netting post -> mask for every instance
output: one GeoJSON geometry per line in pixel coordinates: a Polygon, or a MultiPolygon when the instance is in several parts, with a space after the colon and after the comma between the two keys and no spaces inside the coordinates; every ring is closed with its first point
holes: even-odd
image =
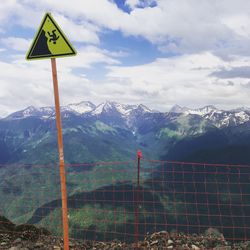
{"type": "Polygon", "coordinates": [[[135,225],[135,239],[136,249],[138,249],[139,233],[139,197],[140,179],[140,161],[142,157],[142,152],[138,150],[137,153],[137,183],[135,193],[135,225]]]}

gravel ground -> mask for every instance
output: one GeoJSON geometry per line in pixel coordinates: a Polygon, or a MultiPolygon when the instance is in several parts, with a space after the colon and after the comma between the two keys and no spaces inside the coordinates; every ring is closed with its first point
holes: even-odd
{"type": "MultiPolygon", "coordinates": [[[[128,250],[133,249],[166,250],[170,249],[183,250],[197,250],[201,249],[226,250],[250,250],[250,241],[234,243],[228,242],[224,239],[223,235],[215,229],[210,228],[202,235],[194,234],[190,235],[178,233],[169,233],[165,231],[157,232],[146,236],[143,241],[138,242],[138,247],[134,244],[128,244],[115,240],[110,242],[83,241],[70,239],[70,249],[75,250],[116,250],[121,249],[128,250]]],[[[47,230],[42,228],[37,228],[32,225],[22,225],[16,226],[5,218],[0,216],[0,249],[15,250],[63,250],[63,240],[60,238],[51,236],[47,230]]]]}
{"type": "MultiPolygon", "coordinates": [[[[242,242],[235,244],[230,243],[225,241],[223,237],[218,237],[214,235],[207,236],[195,235],[188,235],[173,233],[169,233],[162,231],[146,236],[144,240],[138,243],[138,249],[163,250],[167,249],[186,250],[190,249],[195,250],[204,249],[225,250],[242,249],[250,250],[250,242],[242,242]]],[[[44,235],[37,236],[31,235],[32,230],[26,230],[16,235],[11,235],[7,233],[0,233],[0,249],[17,250],[32,250],[34,249],[63,250],[63,240],[60,238],[44,235]]],[[[105,242],[70,240],[70,249],[79,250],[85,250],[90,249],[94,250],[101,249],[99,250],[132,249],[136,249],[136,245],[123,243],[119,241],[105,242]]]]}

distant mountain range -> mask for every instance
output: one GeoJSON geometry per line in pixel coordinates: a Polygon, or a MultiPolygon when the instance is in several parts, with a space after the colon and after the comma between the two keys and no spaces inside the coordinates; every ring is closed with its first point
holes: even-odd
{"type": "MultiPolygon", "coordinates": [[[[90,102],[82,102],[78,104],[71,104],[61,108],[63,128],[63,134],[66,163],[77,163],[105,161],[125,161],[135,159],[137,149],[141,150],[145,158],[154,159],[214,163],[250,164],[250,109],[242,108],[227,111],[218,109],[212,105],[197,109],[191,109],[175,105],[169,112],[161,112],[153,110],[143,105],[126,105],[114,102],[106,102],[96,106],[90,102]]],[[[18,223],[22,223],[27,221],[47,226],[51,225],[50,214],[60,222],[60,190],[57,162],[57,142],[55,118],[55,111],[53,107],[45,107],[41,108],[29,107],[0,120],[0,206],[4,215],[18,223]],[[49,195],[37,191],[41,186],[49,195]],[[49,166],[39,167],[41,163],[49,166]],[[16,178],[21,175],[25,178],[16,178]],[[36,194],[29,198],[31,194],[36,194]]],[[[117,225],[95,224],[96,216],[102,218],[104,211],[97,215],[93,213],[97,206],[100,210],[107,211],[110,207],[110,200],[114,192],[118,200],[125,195],[118,190],[125,190],[129,201],[133,195],[134,164],[124,166],[124,173],[112,171],[113,166],[104,166],[109,172],[100,171],[102,166],[94,166],[88,170],[68,168],[67,173],[69,204],[70,209],[78,207],[77,212],[71,211],[72,232],[75,236],[74,228],[80,228],[90,230],[93,226],[106,231],[114,226],[117,230],[117,225]],[[94,204],[94,199],[99,192],[107,202],[94,204]],[[78,172],[73,174],[72,169],[78,172]],[[101,193],[104,189],[109,191],[101,193]],[[85,204],[84,199],[89,201],[85,204]]],[[[164,187],[157,187],[152,180],[148,179],[142,186],[146,198],[152,200],[159,200],[159,208],[161,212],[172,211],[173,207],[168,201],[175,200],[170,194],[167,198],[153,189],[168,190],[167,181],[162,182],[164,187]]],[[[118,204],[118,221],[124,221],[124,208],[118,204]]],[[[171,181],[171,175],[153,177],[171,181]]],[[[173,216],[169,216],[167,221],[175,223],[173,216]]],[[[153,208],[150,206],[143,208],[150,213],[153,208]]],[[[121,231],[129,225],[120,223],[121,231]]],[[[184,217],[179,217],[180,222],[187,223],[184,217]]],[[[156,219],[149,216],[147,219],[149,223],[156,219]]],[[[207,221],[202,217],[203,224],[208,225],[207,221]]],[[[130,202],[126,210],[131,212],[130,202]]],[[[202,207],[198,214],[204,214],[202,207]]],[[[222,223],[231,226],[226,220],[222,223]]],[[[159,223],[164,218],[158,217],[159,223]]],[[[190,207],[191,211],[198,208],[190,207]]],[[[151,227],[144,230],[153,230],[151,227]]],[[[180,195],[179,199],[185,199],[180,195]]],[[[133,218],[127,218],[128,222],[133,218]]]]}
{"type": "MultiPolygon", "coordinates": [[[[127,105],[114,102],[106,102],[98,105],[85,101],[77,104],[70,104],[61,108],[66,161],[70,163],[89,162],[103,160],[124,160],[133,158],[137,149],[141,149],[149,158],[178,160],[189,159],[195,160],[193,156],[203,150],[213,150],[220,146],[222,151],[227,147],[243,146],[248,148],[248,137],[250,125],[250,110],[246,108],[240,108],[232,110],[220,110],[213,106],[207,106],[197,109],[191,109],[176,105],[168,112],[161,112],[153,110],[143,105],[127,105]],[[195,146],[199,140],[199,150],[195,146]]],[[[36,108],[31,106],[23,110],[14,113],[0,120],[0,163],[46,163],[57,162],[57,148],[55,118],[55,111],[53,107],[36,108]]],[[[203,158],[197,156],[200,161],[203,158]]],[[[203,156],[206,153],[202,151],[203,156]]]]}
{"type": "MultiPolygon", "coordinates": [[[[186,107],[182,107],[178,105],[174,105],[168,112],[162,112],[151,109],[142,104],[138,105],[130,105],[122,104],[115,102],[107,102],[96,105],[88,101],[84,101],[76,104],[70,104],[66,106],[61,106],[61,111],[64,117],[66,117],[72,114],[82,117],[100,117],[104,115],[109,115],[111,120],[118,117],[122,119],[127,122],[127,125],[131,125],[130,121],[134,119],[136,115],[141,115],[146,113],[151,114],[181,114],[185,116],[192,115],[196,115],[204,118],[210,122],[217,127],[224,127],[226,126],[242,124],[250,120],[250,109],[244,107],[231,110],[221,110],[212,105],[209,105],[202,108],[190,109],[186,107]]],[[[12,114],[1,120],[19,119],[23,119],[29,117],[37,117],[41,119],[55,119],[55,111],[54,107],[45,107],[37,108],[30,106],[25,109],[12,114]]]]}
{"type": "MultiPolygon", "coordinates": [[[[96,105],[88,101],[84,101],[77,104],[70,104],[66,106],[61,106],[61,112],[64,114],[68,113],[72,113],[79,116],[97,116],[104,113],[109,113],[118,114],[124,118],[130,116],[130,114],[137,110],[143,112],[148,112],[152,113],[154,111],[141,104],[139,105],[127,105],[121,104],[114,102],[107,102],[96,105]]],[[[5,118],[8,119],[19,119],[28,117],[32,116],[35,117],[39,117],[45,119],[52,119],[55,115],[55,111],[54,107],[46,107],[36,108],[32,106],[25,109],[14,113],[5,118]]]]}

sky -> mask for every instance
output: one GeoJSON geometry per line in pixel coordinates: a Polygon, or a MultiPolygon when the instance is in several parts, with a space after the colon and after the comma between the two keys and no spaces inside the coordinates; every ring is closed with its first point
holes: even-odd
{"type": "Polygon", "coordinates": [[[4,117],[15,111],[20,110],[32,105],[36,107],[53,106],[54,102],[50,60],[25,61],[25,56],[45,13],[50,12],[73,45],[78,53],[76,57],[57,58],[57,63],[60,97],[61,105],[90,101],[97,104],[108,100],[128,104],[143,104],[160,111],[167,111],[175,104],[192,108],[196,108],[208,105],[214,105],[219,108],[228,109],[239,107],[250,107],[250,1],[240,0],[97,0],[1,0],[0,9],[0,117],[4,117]]]}

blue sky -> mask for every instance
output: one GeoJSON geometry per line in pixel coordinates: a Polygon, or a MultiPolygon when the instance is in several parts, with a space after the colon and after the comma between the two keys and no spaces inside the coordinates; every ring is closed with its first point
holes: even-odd
{"type": "Polygon", "coordinates": [[[245,0],[200,0],[185,0],[181,1],[171,0],[65,0],[2,0],[0,9],[0,117],[4,117],[10,113],[24,108],[31,105],[38,106],[53,106],[53,96],[50,60],[30,61],[25,61],[25,55],[45,13],[50,11],[78,52],[76,57],[57,59],[61,104],[76,103],[85,100],[91,101],[96,104],[109,100],[125,103],[137,104],[142,103],[152,108],[165,111],[175,104],[193,108],[211,104],[224,109],[229,109],[241,106],[249,106],[250,70],[250,2],[245,0]]]}

